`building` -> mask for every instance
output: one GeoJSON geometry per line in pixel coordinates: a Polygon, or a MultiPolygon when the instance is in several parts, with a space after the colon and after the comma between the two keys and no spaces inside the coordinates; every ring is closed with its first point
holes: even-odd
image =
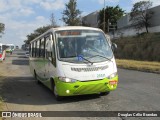
{"type": "MultiPolygon", "coordinates": [[[[142,33],[146,31],[144,27],[142,30],[138,31],[137,32],[133,26],[132,27],[132,22],[130,20],[130,14],[126,14],[126,15],[120,18],[117,22],[117,30],[114,35],[114,37],[127,36],[134,36],[134,35],[142,33]]],[[[151,19],[150,20],[151,26],[148,28],[149,32],[153,33],[154,32],[160,32],[160,5],[149,9],[149,11],[153,11],[154,14],[153,15],[151,19]]]]}
{"type": "Polygon", "coordinates": [[[97,28],[98,27],[99,15],[99,11],[94,11],[96,12],[93,12],[87,15],[82,18],[83,23],[91,27],[93,27],[97,28]]]}

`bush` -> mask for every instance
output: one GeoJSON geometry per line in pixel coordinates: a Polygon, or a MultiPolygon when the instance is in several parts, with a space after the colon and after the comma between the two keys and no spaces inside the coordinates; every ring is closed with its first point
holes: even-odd
{"type": "Polygon", "coordinates": [[[132,37],[126,37],[120,38],[117,40],[113,40],[113,42],[117,44],[118,47],[116,51],[115,49],[115,56],[116,58],[125,59],[143,60],[154,61],[160,61],[160,43],[160,33],[151,33],[145,34],[147,33],[142,33],[142,34],[132,37]]]}

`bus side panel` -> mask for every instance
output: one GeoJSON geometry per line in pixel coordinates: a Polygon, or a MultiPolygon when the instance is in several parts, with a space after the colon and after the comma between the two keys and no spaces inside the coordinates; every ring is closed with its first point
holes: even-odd
{"type": "Polygon", "coordinates": [[[51,63],[51,60],[50,62],[47,58],[45,64],[45,68],[46,74],[45,72],[46,78],[48,80],[44,81],[44,83],[47,87],[51,89],[51,84],[50,79],[51,77],[54,81],[54,79],[57,75],[56,67],[51,63]]]}

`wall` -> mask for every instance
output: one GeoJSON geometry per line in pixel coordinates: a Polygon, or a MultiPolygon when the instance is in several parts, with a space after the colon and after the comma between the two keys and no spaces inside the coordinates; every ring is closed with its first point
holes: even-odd
{"type": "Polygon", "coordinates": [[[91,13],[86,16],[85,15],[82,19],[85,24],[87,24],[92,27],[98,27],[98,23],[99,11],[94,11],[96,12],[91,13]]]}

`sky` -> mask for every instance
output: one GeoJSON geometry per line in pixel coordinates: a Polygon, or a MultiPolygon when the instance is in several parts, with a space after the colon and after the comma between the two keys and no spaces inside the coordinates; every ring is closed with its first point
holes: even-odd
{"type": "MultiPolygon", "coordinates": [[[[58,25],[61,26],[66,25],[61,21],[63,9],[64,11],[65,9],[65,5],[70,0],[0,0],[0,23],[4,23],[5,25],[5,29],[4,33],[0,39],[0,42],[7,44],[14,44],[19,46],[20,48],[23,43],[24,45],[24,40],[27,40],[26,36],[31,33],[36,29],[43,26],[51,24],[50,23],[50,17],[51,13],[54,13],[55,19],[58,25]]],[[[81,12],[82,10],[82,16],[84,16],[92,12],[102,9],[104,6],[104,0],[77,0],[77,7],[81,12]]],[[[132,8],[134,3],[138,2],[140,0],[105,0],[106,6],[114,6],[119,5],[126,12],[130,12],[132,8]]],[[[160,0],[149,0],[153,2],[153,6],[155,6],[160,5],[160,0]]]]}

